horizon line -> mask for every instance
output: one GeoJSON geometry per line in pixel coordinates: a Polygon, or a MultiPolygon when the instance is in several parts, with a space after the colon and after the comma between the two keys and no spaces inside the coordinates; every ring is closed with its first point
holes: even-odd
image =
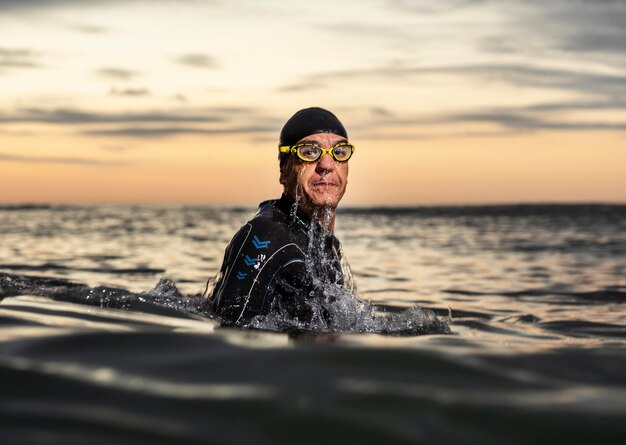
{"type": "MultiPolygon", "coordinates": [[[[364,208],[375,209],[406,209],[422,207],[492,207],[499,206],[503,207],[526,206],[626,206],[626,201],[586,201],[511,201],[472,203],[425,203],[403,204],[376,203],[368,204],[352,204],[340,205],[337,210],[348,209],[360,209],[364,208]]],[[[259,203],[252,204],[248,203],[231,204],[217,203],[167,202],[76,202],[50,202],[24,201],[26,202],[6,203],[0,202],[0,209],[27,207],[78,207],[109,206],[155,206],[188,207],[210,207],[233,208],[257,208],[259,203]]]]}

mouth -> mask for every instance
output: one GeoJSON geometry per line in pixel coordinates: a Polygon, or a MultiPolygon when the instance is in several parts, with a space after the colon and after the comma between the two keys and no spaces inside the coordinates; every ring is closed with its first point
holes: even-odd
{"type": "Polygon", "coordinates": [[[333,182],[322,181],[318,181],[313,183],[313,188],[326,188],[335,187],[338,185],[333,182]]]}

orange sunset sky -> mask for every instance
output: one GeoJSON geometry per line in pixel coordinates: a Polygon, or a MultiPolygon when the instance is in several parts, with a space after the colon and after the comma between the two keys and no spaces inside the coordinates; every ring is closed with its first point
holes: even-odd
{"type": "Polygon", "coordinates": [[[318,105],[337,113],[358,150],[350,162],[350,181],[344,202],[350,205],[385,205],[547,202],[626,202],[626,1],[423,0],[269,1],[232,0],[127,1],[3,0],[0,4],[0,203],[96,203],[105,202],[192,203],[250,205],[279,195],[277,141],[282,124],[298,109],[318,105]]]}

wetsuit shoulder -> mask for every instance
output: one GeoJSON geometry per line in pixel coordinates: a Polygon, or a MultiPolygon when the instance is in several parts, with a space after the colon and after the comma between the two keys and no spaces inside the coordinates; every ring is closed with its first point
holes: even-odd
{"type": "Polygon", "coordinates": [[[304,273],[306,234],[289,224],[285,215],[271,203],[263,203],[257,215],[237,232],[226,250],[224,261],[211,295],[211,307],[224,321],[240,324],[259,314],[267,313],[273,297],[276,293],[276,287],[300,287],[299,279],[304,273]]]}

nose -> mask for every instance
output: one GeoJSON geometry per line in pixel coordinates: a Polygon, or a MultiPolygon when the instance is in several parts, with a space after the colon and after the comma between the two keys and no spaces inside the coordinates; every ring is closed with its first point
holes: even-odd
{"type": "Polygon", "coordinates": [[[316,168],[316,172],[321,175],[323,174],[327,174],[331,172],[335,169],[335,162],[331,155],[325,152],[321,157],[317,163],[316,168]]]}

